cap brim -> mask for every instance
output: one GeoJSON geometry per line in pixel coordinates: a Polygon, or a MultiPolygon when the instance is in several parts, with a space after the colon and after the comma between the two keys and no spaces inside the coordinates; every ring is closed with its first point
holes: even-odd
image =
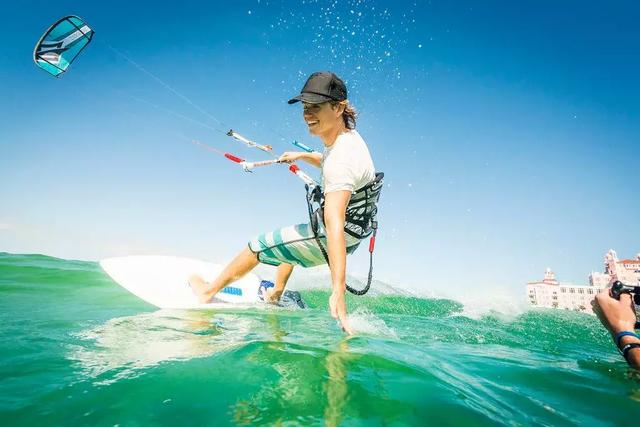
{"type": "Polygon", "coordinates": [[[325,95],[316,94],[312,93],[301,93],[301,94],[289,100],[287,104],[292,104],[300,101],[312,104],[318,104],[333,100],[332,98],[325,95]]]}

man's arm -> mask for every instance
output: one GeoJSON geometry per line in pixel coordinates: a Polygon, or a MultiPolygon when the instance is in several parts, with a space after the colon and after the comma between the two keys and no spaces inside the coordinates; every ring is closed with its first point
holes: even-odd
{"type": "Polygon", "coordinates": [[[346,189],[325,194],[324,215],[324,219],[327,236],[328,255],[331,273],[332,285],[332,293],[329,302],[331,315],[339,320],[344,330],[349,334],[353,334],[347,320],[346,302],[345,298],[346,284],[346,245],[344,233],[345,219],[346,209],[352,193],[346,189]]]}
{"type": "Polygon", "coordinates": [[[278,160],[282,162],[290,163],[298,160],[302,160],[316,167],[321,168],[322,154],[317,152],[307,153],[309,152],[285,152],[280,156],[278,160]]]}
{"type": "MultiPolygon", "coordinates": [[[[620,295],[620,299],[618,300],[611,297],[607,288],[596,296],[594,306],[595,310],[603,325],[607,328],[614,338],[622,332],[627,332],[634,333],[634,329],[636,321],[635,307],[631,295],[624,293],[620,295]]],[[[640,348],[631,348],[627,354],[627,360],[630,366],[636,369],[640,369],[640,348]]],[[[622,336],[619,340],[619,349],[623,349],[627,345],[635,343],[640,343],[640,339],[632,335],[622,336]]]]}

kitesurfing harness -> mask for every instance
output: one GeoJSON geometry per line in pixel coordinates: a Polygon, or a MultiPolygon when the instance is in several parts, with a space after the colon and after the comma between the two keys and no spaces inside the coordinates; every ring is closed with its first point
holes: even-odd
{"type": "MultiPolygon", "coordinates": [[[[355,295],[363,295],[367,293],[372,282],[373,254],[378,225],[376,216],[378,210],[377,205],[383,185],[384,173],[378,171],[373,181],[353,193],[347,206],[346,210],[344,231],[348,234],[361,240],[370,236],[369,247],[370,261],[367,284],[361,291],[346,285],[347,290],[355,295]]],[[[324,193],[319,185],[313,186],[306,183],[307,203],[310,223],[316,242],[329,266],[329,258],[318,233],[320,223],[324,223],[324,193]]]]}

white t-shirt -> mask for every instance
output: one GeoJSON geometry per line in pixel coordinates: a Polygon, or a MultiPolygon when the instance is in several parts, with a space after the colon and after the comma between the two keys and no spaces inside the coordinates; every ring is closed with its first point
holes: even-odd
{"type": "Polygon", "coordinates": [[[336,191],[345,190],[353,192],[361,188],[375,179],[375,168],[366,144],[360,135],[356,130],[351,130],[339,135],[331,147],[325,148],[321,163],[322,177],[321,181],[324,194],[336,191]]]}

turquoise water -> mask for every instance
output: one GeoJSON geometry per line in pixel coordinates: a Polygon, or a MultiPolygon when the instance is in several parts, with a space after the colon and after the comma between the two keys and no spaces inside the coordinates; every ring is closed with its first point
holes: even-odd
{"type": "Polygon", "coordinates": [[[472,319],[461,303],[450,300],[387,296],[351,298],[349,303],[359,335],[347,340],[327,313],[327,290],[303,290],[310,310],[160,311],[122,290],[105,275],[96,263],[56,259],[39,255],[0,254],[0,424],[5,425],[250,425],[581,425],[637,425],[640,414],[640,378],[628,369],[595,318],[584,314],[555,311],[530,311],[510,316],[490,311],[472,319]]]}

